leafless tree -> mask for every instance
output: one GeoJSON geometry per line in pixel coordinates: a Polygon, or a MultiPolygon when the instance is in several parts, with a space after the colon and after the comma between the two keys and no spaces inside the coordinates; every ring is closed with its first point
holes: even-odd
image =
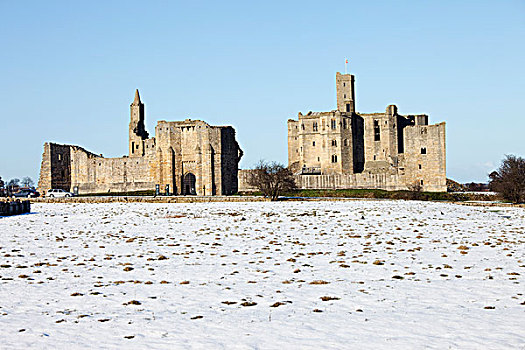
{"type": "Polygon", "coordinates": [[[248,185],[256,188],[261,191],[266,198],[269,198],[273,201],[277,200],[281,192],[295,189],[296,187],[292,172],[281,164],[274,162],[266,162],[261,160],[249,174],[247,180],[248,185]]]}
{"type": "Polygon", "coordinates": [[[500,167],[489,175],[490,180],[489,183],[489,188],[493,191],[498,192],[505,199],[517,203],[525,202],[525,159],[521,157],[517,157],[513,155],[506,155],[500,167]]]}
{"type": "Polygon", "coordinates": [[[21,181],[17,178],[15,178],[11,179],[8,183],[8,186],[11,187],[18,187],[20,182],[21,181]]]}
{"type": "Polygon", "coordinates": [[[33,180],[29,177],[25,176],[27,177],[22,178],[22,181],[21,182],[23,186],[28,187],[32,187],[34,184],[33,180]]]}

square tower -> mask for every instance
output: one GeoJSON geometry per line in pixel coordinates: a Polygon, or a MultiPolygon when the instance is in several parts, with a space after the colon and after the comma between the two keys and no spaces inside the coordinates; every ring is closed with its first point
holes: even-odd
{"type": "Polygon", "coordinates": [[[355,104],[354,81],[354,76],[350,74],[342,74],[338,72],[336,74],[337,106],[337,110],[343,113],[348,113],[352,114],[355,113],[355,104]]]}

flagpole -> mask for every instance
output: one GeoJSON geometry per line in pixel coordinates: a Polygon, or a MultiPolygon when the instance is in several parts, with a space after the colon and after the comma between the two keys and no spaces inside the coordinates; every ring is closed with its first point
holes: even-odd
{"type": "Polygon", "coordinates": [[[347,72],[347,65],[348,61],[349,60],[345,59],[345,74],[349,74],[347,72]]]}

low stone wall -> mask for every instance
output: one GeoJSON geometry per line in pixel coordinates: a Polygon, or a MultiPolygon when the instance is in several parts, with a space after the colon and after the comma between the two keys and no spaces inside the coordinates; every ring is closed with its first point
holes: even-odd
{"type": "MultiPolygon", "coordinates": [[[[408,189],[398,174],[367,174],[361,173],[359,174],[307,175],[295,175],[294,178],[298,189],[380,189],[392,191],[399,190],[406,190],[408,189]]],[[[249,186],[247,182],[250,170],[239,170],[239,191],[244,192],[252,192],[257,190],[253,186],[249,186]]]]}
{"type": "Polygon", "coordinates": [[[398,175],[388,174],[357,174],[339,175],[335,174],[333,175],[298,175],[294,176],[297,187],[301,189],[379,189],[392,191],[399,190],[407,190],[407,187],[403,183],[398,175]]]}
{"type": "Polygon", "coordinates": [[[156,197],[148,196],[94,196],[92,197],[83,197],[39,198],[32,198],[31,201],[35,203],[131,203],[135,202],[142,203],[199,203],[222,202],[259,202],[268,201],[270,200],[262,197],[248,196],[160,196],[156,197]]]}
{"type": "Polygon", "coordinates": [[[21,200],[17,200],[11,201],[8,200],[4,201],[0,201],[0,216],[6,216],[17,215],[30,212],[30,202],[29,200],[19,201],[21,200]]]}
{"type": "MultiPolygon", "coordinates": [[[[200,203],[223,202],[267,202],[269,199],[257,196],[185,196],[153,197],[132,196],[122,197],[115,196],[115,197],[104,196],[100,197],[80,197],[58,198],[31,198],[30,201],[34,203],[135,203],[200,203]]],[[[459,205],[485,207],[506,207],[521,208],[525,209],[525,204],[518,204],[484,201],[449,202],[443,201],[438,201],[441,203],[447,203],[459,205]]],[[[365,198],[322,197],[315,197],[301,198],[286,198],[285,201],[385,201],[385,199],[365,198]]],[[[28,200],[23,202],[30,202],[28,200]]]]}

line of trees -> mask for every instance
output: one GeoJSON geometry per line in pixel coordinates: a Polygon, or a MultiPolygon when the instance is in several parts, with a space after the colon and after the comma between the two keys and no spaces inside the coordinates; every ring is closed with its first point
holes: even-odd
{"type": "MultiPolygon", "coordinates": [[[[18,179],[19,178],[14,178],[8,181],[7,186],[10,187],[33,187],[34,185],[34,181],[29,177],[23,177],[22,180],[18,179]]],[[[4,187],[5,185],[4,181],[1,181],[1,183],[4,187]]],[[[0,180],[2,179],[0,176],[0,180]]]]}
{"type": "Polygon", "coordinates": [[[1,176],[0,177],[0,195],[4,196],[8,194],[8,192],[15,192],[21,187],[34,187],[34,181],[29,177],[23,177],[22,180],[15,178],[11,179],[7,182],[3,180],[1,176]]]}

